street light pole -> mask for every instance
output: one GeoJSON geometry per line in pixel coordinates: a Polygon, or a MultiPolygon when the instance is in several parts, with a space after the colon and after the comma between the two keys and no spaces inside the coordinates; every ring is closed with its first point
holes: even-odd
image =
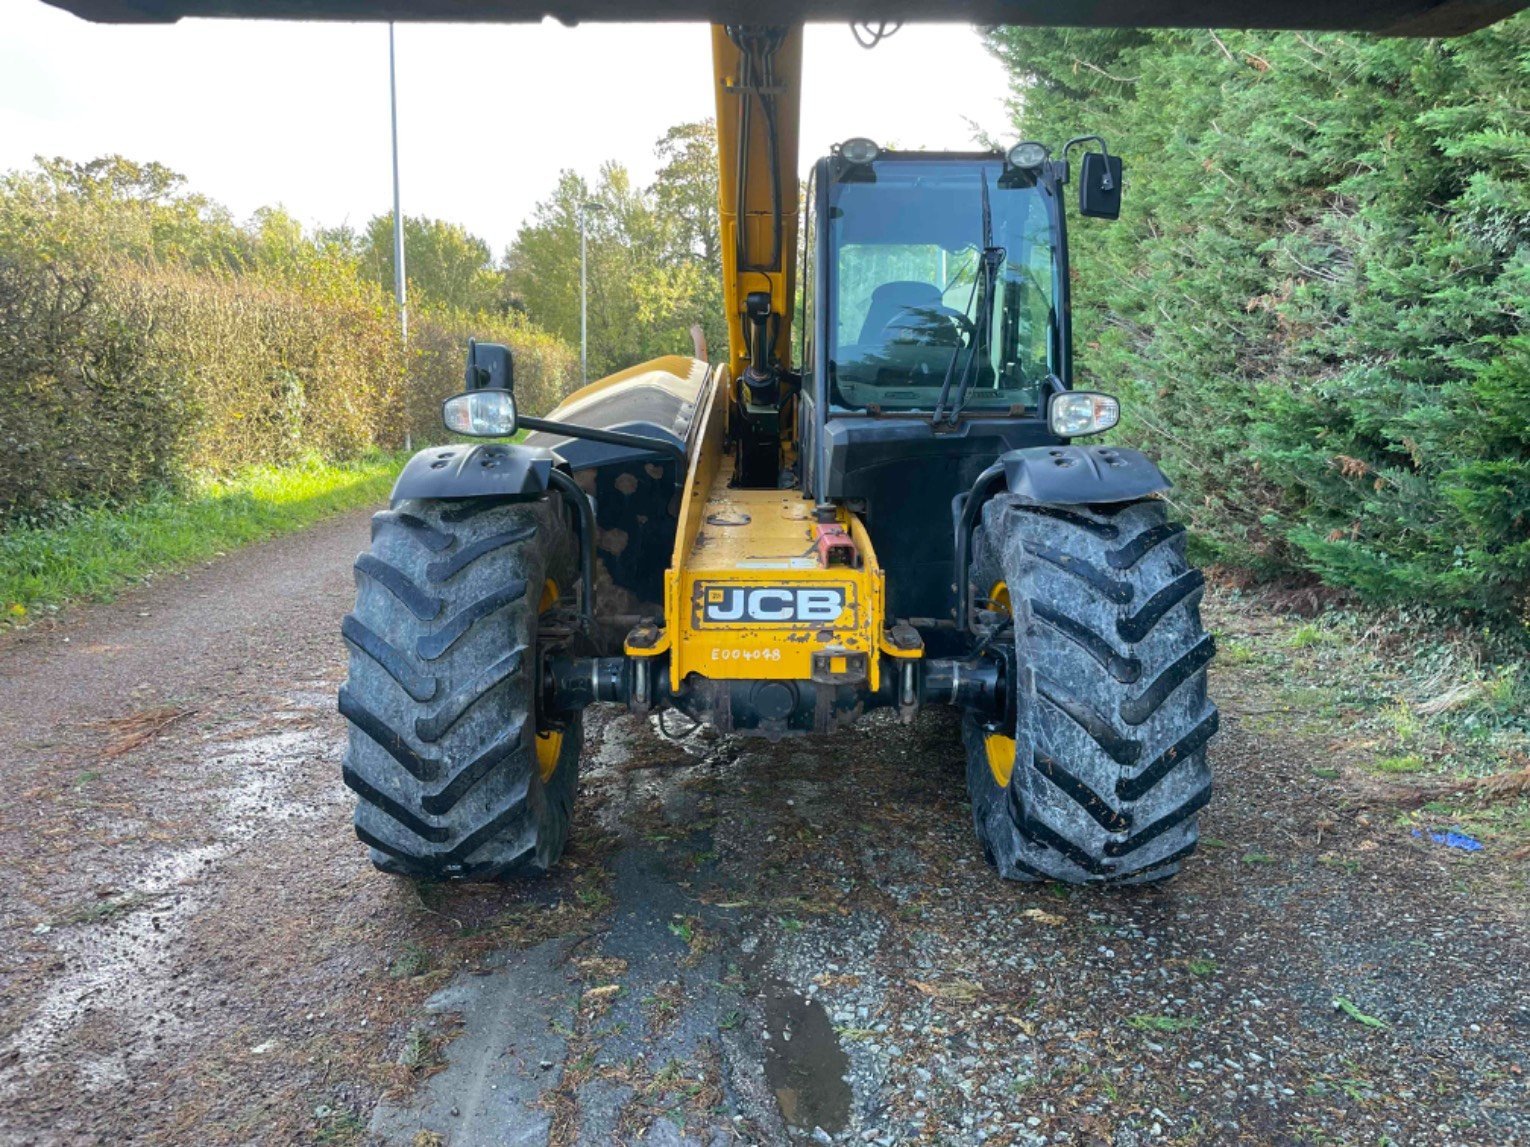
{"type": "Polygon", "coordinates": [[[401,211],[398,134],[394,24],[389,22],[389,67],[392,153],[395,292],[402,341],[406,346],[408,339],[407,296],[404,243],[404,226],[401,211]]]}
{"type": "Polygon", "coordinates": [[[578,218],[580,243],[580,341],[581,385],[588,384],[587,345],[587,313],[588,309],[587,272],[587,254],[586,219],[590,211],[603,209],[601,204],[589,201],[584,201],[579,204],[578,218]]]}

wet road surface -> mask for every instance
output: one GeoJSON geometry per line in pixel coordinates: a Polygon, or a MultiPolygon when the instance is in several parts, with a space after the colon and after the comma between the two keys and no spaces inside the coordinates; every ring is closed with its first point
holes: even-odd
{"type": "Polygon", "coordinates": [[[5,751],[0,932],[0,1143],[1006,1143],[1509,1143],[1526,1141],[1530,1027],[1524,874],[1420,842],[1312,768],[1331,756],[1324,737],[1262,723],[1257,675],[1215,670],[1225,729],[1211,751],[1219,790],[1202,823],[1209,845],[1166,887],[1109,893],[999,883],[973,844],[955,720],[932,712],[911,727],[876,722],[821,743],[737,741],[605,710],[589,719],[574,846],[552,878],[485,887],[422,886],[373,873],[352,834],[337,762],[345,733],[332,699],[345,665],[337,622],[351,601],[350,562],[367,537],[359,514],[68,613],[58,626],[0,638],[0,741],[5,751]]]}

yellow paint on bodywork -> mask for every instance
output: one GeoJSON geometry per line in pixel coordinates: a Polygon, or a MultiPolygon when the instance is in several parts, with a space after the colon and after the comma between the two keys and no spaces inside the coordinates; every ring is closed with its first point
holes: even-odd
{"type": "MultiPolygon", "coordinates": [[[[665,580],[665,613],[672,688],[679,689],[688,673],[716,679],[809,680],[815,654],[865,657],[869,687],[878,688],[884,607],[884,578],[870,539],[859,519],[841,510],[840,518],[862,557],[861,569],[819,566],[814,545],[812,503],[796,490],[730,488],[732,462],[724,452],[726,371],[719,371],[719,379],[707,394],[698,417],[703,423],[693,442],[690,473],[680,511],[675,548],[665,580]],[[763,622],[730,624],[702,620],[706,593],[752,588],[779,590],[827,588],[843,589],[846,605],[835,622],[763,622]]],[[[635,650],[641,656],[658,650],[635,650]]]]}
{"type": "Polygon", "coordinates": [[[1000,788],[1007,788],[1011,778],[1015,762],[1017,749],[1016,742],[1013,738],[998,734],[987,734],[985,738],[985,748],[988,765],[995,782],[1000,788]]]}
{"type": "Polygon", "coordinates": [[[828,655],[827,672],[846,671],[849,655],[864,655],[870,688],[879,684],[880,667],[877,655],[883,619],[883,575],[861,522],[843,511],[840,520],[854,540],[862,558],[862,569],[821,566],[815,549],[812,504],[797,491],[730,489],[731,466],[726,459],[715,475],[689,549],[667,576],[668,612],[674,631],[671,659],[672,684],[677,688],[689,672],[710,678],[802,680],[812,677],[815,653],[828,655]],[[835,620],[720,621],[706,617],[706,609],[734,595],[760,591],[770,596],[830,588],[842,595],[841,611],[835,620]]]}
{"type": "Polygon", "coordinates": [[[770,259],[776,214],[772,191],[769,132],[757,98],[739,90],[744,64],[724,25],[712,25],[712,41],[719,165],[719,232],[723,270],[724,307],[729,327],[730,368],[736,378],[748,363],[742,316],[746,294],[768,289],[780,325],[776,343],[783,367],[790,354],[797,253],[797,206],[798,134],[803,38],[802,26],[791,27],[774,56],[772,94],[775,100],[775,154],[780,174],[780,226],[782,247],[778,266],[766,270],[740,268],[738,234],[745,231],[750,259],[758,263],[770,259]],[[746,99],[750,107],[750,131],[743,202],[743,218],[739,218],[738,147],[746,99]]]}
{"type": "MultiPolygon", "coordinates": [[[[563,732],[555,730],[550,730],[545,732],[537,732],[535,739],[535,749],[540,775],[543,783],[548,782],[556,772],[563,741],[563,732]]],[[[556,580],[547,577],[544,582],[539,604],[539,613],[544,612],[556,605],[560,595],[560,590],[556,580]]]]}
{"type": "MultiPolygon", "coordinates": [[[[1015,738],[998,734],[987,734],[985,738],[985,749],[988,766],[997,786],[1007,788],[1013,772],[1017,750],[1015,738]]],[[[1011,614],[1011,600],[1006,581],[999,581],[991,587],[988,597],[992,609],[1007,614],[1011,614]]]]}

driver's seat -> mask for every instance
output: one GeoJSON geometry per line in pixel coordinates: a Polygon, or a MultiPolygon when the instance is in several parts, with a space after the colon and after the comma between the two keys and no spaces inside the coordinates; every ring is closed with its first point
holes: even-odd
{"type": "Polygon", "coordinates": [[[881,343],[881,331],[897,315],[910,308],[939,307],[944,302],[939,288],[930,283],[904,280],[884,283],[873,290],[870,306],[860,332],[859,345],[881,343]]]}

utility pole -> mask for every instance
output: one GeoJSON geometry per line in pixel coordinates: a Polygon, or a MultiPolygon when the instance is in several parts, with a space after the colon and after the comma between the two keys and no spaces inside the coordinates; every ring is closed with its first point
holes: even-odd
{"type": "Polygon", "coordinates": [[[390,20],[389,26],[389,67],[392,147],[393,205],[395,276],[395,293],[402,341],[407,347],[408,339],[407,296],[404,243],[404,224],[401,208],[399,164],[398,127],[394,25],[390,20]]]}
{"type": "Polygon", "coordinates": [[[588,341],[587,334],[587,233],[586,220],[589,212],[603,210],[603,205],[590,201],[580,202],[578,216],[580,244],[580,341],[581,385],[588,384],[587,345],[588,341]]]}

